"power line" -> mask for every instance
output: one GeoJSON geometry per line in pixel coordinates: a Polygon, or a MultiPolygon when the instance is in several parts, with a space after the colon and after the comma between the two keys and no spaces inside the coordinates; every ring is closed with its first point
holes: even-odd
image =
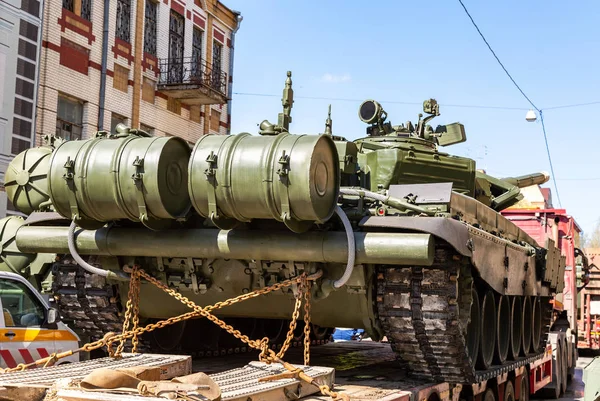
{"type": "Polygon", "coordinates": [[[594,101],[590,102],[574,104],[562,105],[558,106],[548,107],[544,108],[544,110],[552,110],[568,108],[585,106],[594,105],[600,104],[600,101],[594,101]]]}
{"type": "MultiPolygon", "coordinates": [[[[439,104],[444,107],[468,108],[487,109],[510,110],[526,111],[528,108],[517,107],[499,106],[473,105],[459,104],[439,104]]],[[[361,102],[366,99],[341,98],[329,97],[301,96],[295,96],[296,99],[320,100],[333,101],[356,102],[361,102]]],[[[243,96],[270,97],[280,97],[281,95],[261,93],[237,92],[233,92],[234,95],[243,96]]],[[[423,103],[419,102],[397,101],[382,100],[380,102],[384,104],[420,105],[423,103]]]]}
{"type": "MultiPolygon", "coordinates": [[[[545,144],[553,181],[559,206],[561,208],[561,202],[554,172],[553,165],[549,148],[542,110],[535,105],[516,82],[500,60],[471,16],[462,0],[458,0],[465,12],[490,51],[506,74],[515,86],[523,96],[540,115],[545,144]]],[[[566,106],[562,106],[563,109],[566,106]]]]}
{"type": "MultiPolygon", "coordinates": [[[[529,108],[521,107],[500,106],[486,105],[453,104],[441,103],[440,105],[444,107],[466,108],[483,109],[511,110],[524,111],[530,110],[529,108]]],[[[298,99],[317,100],[333,101],[356,102],[361,102],[366,99],[343,98],[329,97],[301,96],[294,96],[298,99]]],[[[600,101],[591,101],[593,102],[578,103],[548,107],[537,110],[544,110],[544,111],[561,109],[596,105],[600,105],[600,101]]],[[[282,95],[275,94],[244,92],[233,92],[233,95],[242,96],[271,97],[279,97],[282,95]]],[[[415,102],[387,100],[382,100],[381,103],[390,104],[416,105],[420,105],[423,103],[415,102]]]]}
{"type": "Polygon", "coordinates": [[[530,99],[524,92],[516,82],[500,60],[484,36],[461,0],[458,0],[461,5],[482,39],[484,41],[488,48],[495,58],[506,74],[520,92],[531,105],[534,109],[539,110],[539,109],[530,99]]]}
{"type": "Polygon", "coordinates": [[[541,123],[547,152],[549,162],[553,181],[556,191],[557,198],[559,206],[560,208],[561,206],[561,201],[556,182],[556,177],[554,172],[553,165],[548,144],[545,126],[543,117],[543,113],[542,110],[539,110],[541,123]]]}

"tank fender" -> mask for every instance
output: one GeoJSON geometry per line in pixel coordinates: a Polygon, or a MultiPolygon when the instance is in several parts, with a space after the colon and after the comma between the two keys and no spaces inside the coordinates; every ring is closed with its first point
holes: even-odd
{"type": "Polygon", "coordinates": [[[375,217],[377,216],[364,217],[360,222],[359,225],[366,228],[373,227],[391,228],[395,229],[415,231],[429,233],[444,240],[454,247],[462,256],[473,257],[469,244],[470,236],[468,227],[465,223],[452,219],[441,217],[420,218],[410,217],[387,216],[375,217]]]}
{"type": "Polygon", "coordinates": [[[548,296],[549,292],[547,288],[541,286],[536,277],[535,268],[535,252],[531,249],[501,238],[482,230],[453,219],[441,217],[370,216],[362,219],[359,225],[365,229],[374,228],[384,228],[413,231],[423,233],[428,233],[447,242],[458,252],[462,255],[471,258],[473,264],[483,279],[487,282],[500,294],[536,295],[548,296]],[[493,268],[500,265],[503,268],[493,268]]]}

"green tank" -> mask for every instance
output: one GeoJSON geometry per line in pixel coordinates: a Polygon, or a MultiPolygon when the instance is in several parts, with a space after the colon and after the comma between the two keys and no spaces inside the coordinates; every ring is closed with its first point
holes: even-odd
{"type": "MultiPolygon", "coordinates": [[[[381,105],[370,99],[361,104],[358,117],[368,125],[365,137],[352,142],[333,134],[330,115],[321,135],[297,135],[289,133],[293,96],[291,76],[288,72],[278,123],[261,122],[259,135],[202,136],[192,149],[176,137],[158,138],[119,125],[115,133],[100,132],[92,139],[70,142],[56,141],[49,146],[25,151],[9,166],[5,184],[10,200],[29,216],[26,220],[14,216],[0,221],[0,269],[21,272],[54,298],[64,317],[88,337],[95,338],[119,329],[128,287],[125,266],[137,265],[200,305],[210,305],[306,273],[324,272],[312,289],[312,335],[315,343],[325,342],[334,327],[364,328],[373,340],[388,339],[397,355],[399,363],[417,377],[467,384],[526,362],[543,351],[551,315],[550,297],[563,288],[564,260],[551,240],[543,247],[497,212],[521,200],[520,186],[546,183],[547,173],[497,179],[477,170],[474,160],[445,153],[442,148],[467,140],[463,124],[429,125],[430,120],[439,115],[439,106],[434,99],[426,100],[415,124],[391,125],[381,105]]],[[[275,292],[218,310],[218,314],[253,339],[267,336],[274,342],[282,341],[295,303],[292,290],[275,292]]],[[[199,354],[210,355],[239,351],[241,345],[203,319],[156,331],[150,344],[170,351],[183,347],[199,354]]],[[[140,315],[146,322],[188,312],[183,304],[151,285],[142,285],[140,315]]],[[[300,329],[294,342],[302,342],[300,329]]]]}

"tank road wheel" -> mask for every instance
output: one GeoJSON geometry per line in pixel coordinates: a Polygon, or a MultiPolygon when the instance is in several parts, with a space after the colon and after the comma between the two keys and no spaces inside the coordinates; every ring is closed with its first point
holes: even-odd
{"type": "Polygon", "coordinates": [[[476,289],[471,289],[472,294],[471,295],[472,299],[470,311],[470,316],[466,332],[466,342],[468,354],[472,364],[475,364],[478,356],[480,335],[480,317],[481,319],[479,299],[476,289]]]}
{"type": "Polygon", "coordinates": [[[511,312],[510,305],[508,296],[498,296],[496,308],[497,310],[497,320],[496,325],[497,329],[496,340],[495,361],[500,364],[504,363],[507,358],[509,348],[511,323],[510,325],[511,312]]]}
{"type": "Polygon", "coordinates": [[[311,339],[313,342],[316,341],[316,344],[322,344],[328,341],[332,333],[331,329],[327,327],[322,327],[317,325],[311,324],[311,339]]]}
{"type": "Polygon", "coordinates": [[[150,332],[150,336],[152,345],[157,347],[162,352],[171,352],[179,347],[185,331],[187,321],[181,321],[150,332]]]}
{"type": "Polygon", "coordinates": [[[541,301],[539,297],[531,297],[532,309],[532,344],[531,349],[532,353],[534,352],[538,352],[540,347],[540,343],[542,335],[542,312],[541,301]]]}
{"type": "Polygon", "coordinates": [[[487,388],[481,400],[484,401],[496,401],[496,397],[492,388],[487,388]]]}
{"type": "Polygon", "coordinates": [[[294,336],[292,341],[293,345],[294,346],[298,346],[303,343],[304,333],[304,321],[298,321],[297,325],[294,331],[294,336]]]}
{"type": "Polygon", "coordinates": [[[283,342],[284,337],[287,329],[286,326],[287,320],[279,319],[261,319],[259,332],[263,333],[257,338],[267,337],[269,341],[269,346],[272,348],[278,344],[283,342]]]}
{"type": "Polygon", "coordinates": [[[532,309],[531,302],[528,296],[523,297],[522,322],[523,322],[522,329],[522,356],[528,356],[531,344],[532,334],[532,309]]]}
{"type": "Polygon", "coordinates": [[[496,340],[496,322],[497,318],[495,301],[493,292],[491,290],[487,290],[484,295],[481,304],[481,325],[479,345],[478,369],[487,369],[492,365],[496,340]]]}
{"type": "Polygon", "coordinates": [[[509,379],[505,382],[504,393],[504,397],[503,401],[515,401],[515,393],[513,383],[511,379],[509,379]]]}
{"type": "Polygon", "coordinates": [[[522,336],[521,333],[523,324],[522,317],[523,317],[522,312],[523,309],[521,299],[518,295],[511,297],[510,335],[509,358],[511,360],[516,360],[519,356],[521,345],[522,336]]]}
{"type": "Polygon", "coordinates": [[[529,373],[526,369],[523,374],[517,379],[520,380],[520,386],[519,401],[529,401],[529,373]]]}

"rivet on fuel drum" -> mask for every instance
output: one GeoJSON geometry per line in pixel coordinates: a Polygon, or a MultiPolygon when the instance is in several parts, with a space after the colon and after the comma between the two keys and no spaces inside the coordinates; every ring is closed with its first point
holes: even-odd
{"type": "Polygon", "coordinates": [[[211,265],[208,269],[209,273],[212,273],[210,274],[214,273],[214,269],[211,265]]]}
{"type": "Polygon", "coordinates": [[[247,288],[243,288],[242,291],[243,294],[245,294],[249,293],[249,289],[247,288]]]}
{"type": "Polygon", "coordinates": [[[249,268],[245,268],[244,272],[246,275],[250,275],[252,272],[253,271],[249,268]]]}

